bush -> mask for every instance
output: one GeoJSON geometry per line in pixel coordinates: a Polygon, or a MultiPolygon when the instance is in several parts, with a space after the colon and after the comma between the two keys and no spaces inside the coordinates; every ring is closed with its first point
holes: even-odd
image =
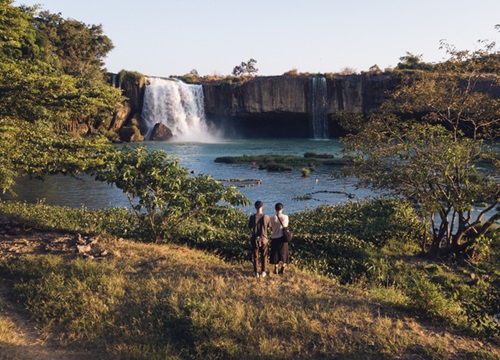
{"type": "Polygon", "coordinates": [[[319,274],[337,278],[342,284],[355,282],[367,271],[366,264],[369,258],[370,245],[363,241],[348,235],[331,234],[329,235],[296,236],[292,242],[293,263],[300,268],[308,270],[319,274]]]}
{"type": "Polygon", "coordinates": [[[423,228],[414,209],[407,202],[397,199],[376,199],[362,202],[349,202],[341,205],[329,206],[321,206],[315,209],[305,211],[293,216],[294,228],[297,233],[307,234],[332,233],[349,235],[370,243],[378,247],[382,247],[392,239],[402,247],[409,243],[416,243],[416,239],[421,235],[423,228]]]}
{"type": "Polygon", "coordinates": [[[73,208],[58,206],[51,206],[41,202],[34,204],[29,204],[22,202],[0,201],[0,214],[8,214],[11,220],[21,223],[26,227],[33,227],[43,230],[68,231],[68,232],[98,235],[103,233],[119,237],[128,237],[134,230],[133,220],[131,217],[130,211],[124,208],[116,208],[92,210],[87,208],[73,208]]]}
{"type": "Polygon", "coordinates": [[[311,169],[309,168],[302,168],[301,171],[303,177],[308,177],[311,172],[311,169]]]}
{"type": "Polygon", "coordinates": [[[460,306],[457,300],[447,296],[440,285],[432,283],[430,280],[419,274],[414,274],[413,280],[409,282],[409,286],[406,291],[406,292],[410,299],[411,306],[417,310],[423,312],[430,317],[454,325],[463,325],[465,321],[464,311],[460,306]]]}

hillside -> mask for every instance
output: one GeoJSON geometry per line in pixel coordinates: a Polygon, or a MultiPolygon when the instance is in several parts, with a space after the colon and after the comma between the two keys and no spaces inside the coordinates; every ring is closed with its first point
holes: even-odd
{"type": "Polygon", "coordinates": [[[95,258],[76,255],[78,238],[73,235],[15,228],[4,232],[1,236],[0,253],[3,277],[0,325],[0,358],[29,359],[34,358],[30,347],[69,356],[61,358],[86,358],[90,355],[100,358],[139,359],[237,358],[242,359],[329,358],[374,359],[492,359],[500,357],[500,348],[464,335],[442,324],[431,323],[419,314],[411,313],[398,306],[397,293],[390,299],[390,289],[383,295],[376,291],[340,285],[328,279],[294,269],[283,276],[274,275],[258,280],[251,277],[251,263],[229,264],[207,253],[172,244],[159,245],[138,243],[120,239],[95,238],[91,241],[95,258]],[[48,341],[36,344],[22,339],[25,326],[37,326],[39,336],[48,341]],[[16,300],[24,304],[21,320],[12,319],[13,313],[9,308],[16,300]]]}

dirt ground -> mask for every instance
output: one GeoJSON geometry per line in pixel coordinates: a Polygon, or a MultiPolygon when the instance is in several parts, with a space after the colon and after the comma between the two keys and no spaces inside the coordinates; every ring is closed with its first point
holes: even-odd
{"type": "MultiPolygon", "coordinates": [[[[67,360],[87,359],[88,355],[76,352],[70,349],[58,347],[43,337],[41,329],[38,329],[21,306],[12,301],[8,295],[9,284],[0,281],[0,359],[26,359],[49,360],[69,359],[67,360]]],[[[96,239],[87,239],[70,234],[63,234],[55,232],[38,231],[31,229],[25,229],[0,218],[0,258],[17,257],[27,254],[57,254],[72,257],[77,256],[79,252],[81,256],[100,256],[103,251],[96,245],[91,252],[80,252],[88,249],[87,243],[96,242],[96,239]]]]}

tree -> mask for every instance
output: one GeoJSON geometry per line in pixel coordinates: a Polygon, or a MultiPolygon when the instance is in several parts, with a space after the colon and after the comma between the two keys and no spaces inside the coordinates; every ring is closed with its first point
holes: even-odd
{"type": "Polygon", "coordinates": [[[488,93],[481,91],[481,79],[497,85],[499,79],[494,75],[486,75],[483,71],[486,61],[489,68],[499,65],[491,62],[498,57],[484,57],[493,50],[488,45],[482,52],[459,52],[447,47],[450,58],[446,63],[437,65],[434,72],[407,78],[383,106],[383,112],[371,115],[369,120],[356,135],[350,135],[344,139],[346,146],[345,151],[355,159],[355,165],[347,169],[347,173],[355,175],[359,178],[360,184],[387,191],[398,196],[402,196],[412,201],[431,230],[431,241],[422,243],[424,251],[437,255],[465,252],[485,235],[500,217],[500,213],[494,210],[499,203],[500,188],[495,178],[498,172],[493,153],[481,138],[494,139],[498,134],[498,122],[500,111],[497,100],[490,97],[488,93]],[[462,128],[472,136],[463,136],[462,128]]]}
{"type": "Polygon", "coordinates": [[[385,109],[392,112],[403,114],[408,117],[420,117],[424,121],[435,124],[441,124],[452,131],[456,139],[461,131],[475,139],[482,138],[490,139],[499,136],[500,112],[500,101],[496,98],[492,97],[490,89],[500,85],[500,79],[497,74],[500,69],[500,62],[494,48],[494,43],[485,44],[484,48],[473,51],[461,51],[443,42],[440,47],[444,49],[450,57],[447,61],[435,65],[433,72],[423,72],[403,78],[403,84],[392,96],[392,100],[383,105],[385,109]]]}
{"type": "Polygon", "coordinates": [[[31,122],[40,120],[53,122],[59,126],[65,125],[71,128],[75,123],[86,122],[92,125],[95,121],[100,122],[103,116],[110,116],[116,107],[116,103],[122,100],[120,90],[109,86],[103,78],[102,58],[110,48],[109,39],[103,36],[99,27],[92,26],[88,27],[74,20],[64,21],[57,15],[52,16],[45,12],[41,18],[35,19],[37,8],[16,8],[11,6],[9,1],[3,0],[0,10],[8,20],[0,24],[0,98],[0,116],[15,118],[31,122]]]}
{"type": "MultiPolygon", "coordinates": [[[[2,17],[0,24],[0,101],[0,186],[4,192],[9,189],[19,175],[29,175],[39,177],[54,173],[73,174],[90,170],[103,165],[108,153],[113,152],[110,143],[99,137],[84,139],[75,139],[73,135],[67,131],[77,122],[98,122],[113,112],[117,103],[122,99],[120,90],[107,85],[103,78],[93,80],[83,74],[68,74],[62,64],[62,59],[55,54],[54,49],[44,38],[41,28],[37,27],[34,18],[37,8],[13,7],[11,0],[0,0],[0,13],[2,17]]],[[[67,41],[77,41],[77,37],[66,37],[67,41]]],[[[91,57],[88,61],[96,66],[95,58],[91,57]]]]}
{"type": "Polygon", "coordinates": [[[247,62],[242,62],[240,66],[235,66],[232,73],[233,75],[238,76],[246,75],[253,76],[258,72],[258,69],[254,65],[258,62],[252,58],[247,62]]]}
{"type": "Polygon", "coordinates": [[[3,193],[11,189],[17,178],[21,176],[27,176],[42,179],[45,175],[56,174],[75,175],[79,173],[93,172],[106,167],[106,164],[116,151],[114,147],[110,146],[109,141],[103,138],[94,138],[88,139],[76,138],[68,133],[55,133],[51,123],[38,122],[34,123],[25,123],[20,128],[19,121],[12,119],[0,118],[0,187],[3,193]]]}
{"type": "MultiPolygon", "coordinates": [[[[169,156],[162,150],[148,152],[145,148],[141,147],[135,149],[126,147],[109,162],[107,168],[96,172],[96,179],[114,184],[126,194],[133,210],[143,229],[147,230],[146,235],[152,240],[168,238],[177,226],[184,221],[189,221],[194,218],[208,220],[211,215],[221,209],[219,203],[225,203],[231,205],[249,205],[249,200],[233,187],[226,187],[209,176],[201,174],[192,178],[185,168],[180,167],[178,160],[169,156]]],[[[224,208],[231,216],[235,214],[231,207],[224,208]]]]}
{"type": "Polygon", "coordinates": [[[65,74],[74,76],[89,81],[103,80],[104,73],[102,69],[104,64],[103,60],[114,47],[110,38],[103,34],[103,30],[101,25],[88,25],[73,19],[65,19],[59,14],[53,14],[47,11],[41,11],[38,15],[34,17],[34,25],[38,33],[38,42],[42,44],[46,49],[56,56],[65,74]]]}
{"type": "Polygon", "coordinates": [[[11,6],[13,0],[0,0],[0,17],[2,20],[0,23],[0,61],[5,62],[5,61],[12,62],[22,59],[31,58],[39,54],[39,48],[36,42],[36,31],[31,25],[31,16],[19,8],[11,6]]]}
{"type": "Polygon", "coordinates": [[[397,64],[396,69],[403,70],[425,70],[427,71],[432,70],[433,67],[432,64],[426,63],[422,61],[422,55],[415,55],[409,52],[406,52],[406,55],[399,58],[400,62],[397,64]]]}

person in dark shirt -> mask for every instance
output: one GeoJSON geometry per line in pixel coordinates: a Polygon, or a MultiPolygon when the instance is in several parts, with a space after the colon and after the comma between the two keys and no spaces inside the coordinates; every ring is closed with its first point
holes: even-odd
{"type": "Polygon", "coordinates": [[[251,215],[249,219],[248,226],[250,229],[252,234],[251,239],[253,270],[253,276],[257,277],[265,277],[267,273],[268,241],[268,232],[271,226],[270,216],[263,214],[263,205],[262,201],[256,201],[255,204],[256,213],[251,215]],[[259,272],[259,262],[260,264],[261,272],[259,272]]]}

